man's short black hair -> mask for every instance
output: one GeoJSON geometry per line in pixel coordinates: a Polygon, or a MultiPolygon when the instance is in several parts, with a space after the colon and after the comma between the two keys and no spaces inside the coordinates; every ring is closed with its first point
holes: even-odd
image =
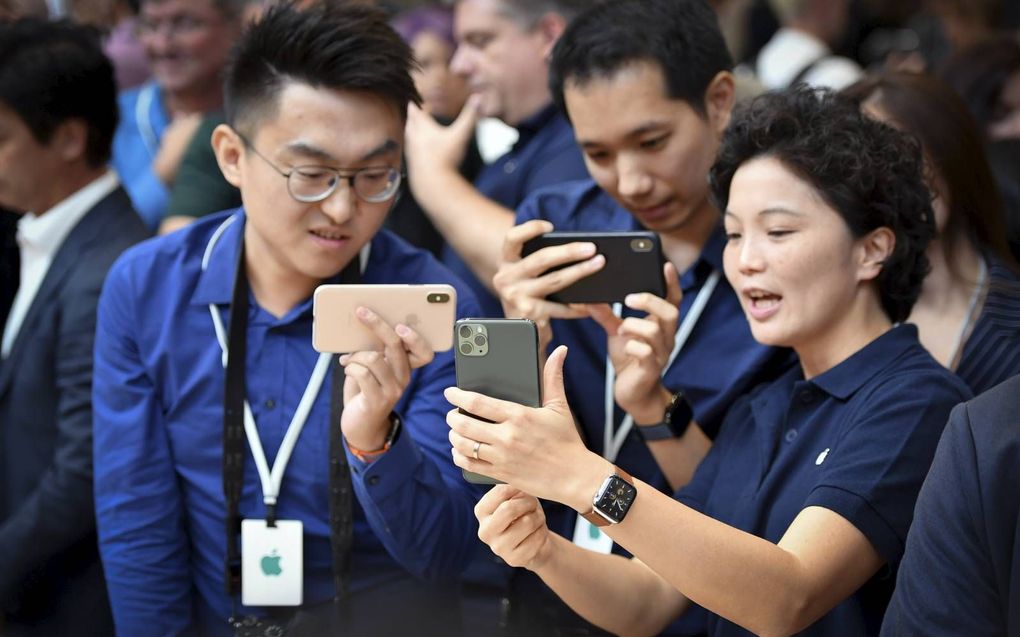
{"type": "Polygon", "coordinates": [[[80,119],[88,126],[88,132],[85,158],[91,167],[99,167],[108,162],[118,120],[117,89],[112,66],[102,51],[98,31],[65,20],[47,21],[35,18],[23,18],[15,21],[0,24],[0,104],[17,114],[40,144],[48,143],[58,126],[70,119],[80,119]]]}
{"type": "Polygon", "coordinates": [[[289,82],[301,82],[316,88],[367,92],[377,95],[391,103],[398,112],[405,115],[408,102],[422,103],[410,74],[414,62],[410,48],[389,25],[387,14],[377,8],[342,2],[322,2],[304,9],[288,4],[274,6],[242,35],[233,52],[227,71],[225,85],[225,103],[227,122],[236,130],[250,135],[256,120],[274,116],[279,94],[289,82]]]}
{"type": "Polygon", "coordinates": [[[732,59],[718,26],[715,12],[702,0],[613,0],[597,4],[571,22],[554,47],[550,69],[550,90],[557,105],[565,114],[564,87],[567,82],[582,85],[593,78],[608,78],[626,66],[639,62],[652,62],[662,71],[668,98],[686,101],[698,114],[706,113],[704,99],[706,91],[718,72],[732,69],[732,59]]]}
{"type": "Polygon", "coordinates": [[[758,157],[773,157],[805,181],[842,217],[854,237],[861,237],[878,228],[887,227],[895,234],[895,247],[877,279],[883,309],[893,322],[905,321],[919,295],[930,264],[924,253],[935,233],[931,196],[926,185],[921,147],[914,138],[863,114],[848,97],[799,85],[780,93],[764,94],[738,110],[723,137],[718,158],[710,173],[712,193],[720,210],[726,210],[733,176],[740,166],[758,157]]]}

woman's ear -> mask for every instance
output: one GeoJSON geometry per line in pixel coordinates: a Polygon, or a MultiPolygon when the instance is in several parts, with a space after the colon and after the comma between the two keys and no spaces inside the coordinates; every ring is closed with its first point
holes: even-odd
{"type": "Polygon", "coordinates": [[[242,172],[240,164],[244,154],[244,143],[236,131],[226,124],[221,124],[214,129],[211,138],[211,144],[221,171],[226,181],[239,189],[242,183],[242,172]]]}
{"type": "Polygon", "coordinates": [[[857,240],[858,248],[858,280],[863,281],[874,280],[879,276],[886,262],[892,254],[895,248],[896,237],[893,231],[887,227],[880,227],[872,231],[863,237],[857,240]]]}

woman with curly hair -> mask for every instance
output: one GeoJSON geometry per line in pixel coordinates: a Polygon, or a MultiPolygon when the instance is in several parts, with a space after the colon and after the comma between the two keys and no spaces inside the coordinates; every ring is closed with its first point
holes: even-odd
{"type": "Polygon", "coordinates": [[[733,403],[712,448],[689,483],[672,498],[629,476],[586,448],[577,436],[563,391],[561,372],[566,350],[558,347],[545,367],[543,408],[532,409],[450,387],[445,395],[456,408],[447,417],[456,465],[503,480],[476,505],[481,538],[508,563],[532,570],[581,615],[612,633],[653,636],[695,604],[707,609],[708,635],[877,634],[917,497],[951,407],[970,396],[967,388],[919,345],[916,327],[901,322],[908,316],[929,266],[924,252],[935,231],[919,146],[905,135],[865,116],[847,99],[802,88],[758,98],[734,116],[710,175],[728,237],[723,267],[759,343],[794,348],[801,365],[733,403]],[[597,524],[635,558],[590,552],[547,530],[538,497],[567,504],[597,524]]]}
{"type": "Polygon", "coordinates": [[[946,85],[931,76],[905,72],[892,72],[868,77],[844,90],[844,94],[859,103],[864,112],[919,139],[928,167],[926,179],[932,194],[936,235],[926,252],[932,270],[924,281],[921,292],[907,320],[918,326],[920,341],[938,361],[961,377],[977,395],[1020,372],[1020,282],[1007,240],[1004,205],[983,148],[980,135],[962,100],[946,85]]]}

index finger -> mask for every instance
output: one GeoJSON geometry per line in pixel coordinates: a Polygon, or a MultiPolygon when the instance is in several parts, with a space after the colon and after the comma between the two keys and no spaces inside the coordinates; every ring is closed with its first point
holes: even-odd
{"type": "Polygon", "coordinates": [[[502,257],[504,261],[509,262],[520,260],[523,244],[529,240],[554,230],[553,223],[544,220],[534,219],[513,227],[505,235],[503,244],[502,257]]]}
{"type": "Polygon", "coordinates": [[[493,514],[500,504],[522,494],[520,490],[507,484],[497,484],[486,493],[479,501],[474,508],[476,517],[480,520],[493,514]]]}

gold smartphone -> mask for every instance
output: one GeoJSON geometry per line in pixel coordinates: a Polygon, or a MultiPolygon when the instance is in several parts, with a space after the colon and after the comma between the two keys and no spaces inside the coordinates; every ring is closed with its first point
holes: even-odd
{"type": "Polygon", "coordinates": [[[382,349],[382,342],[355,316],[355,310],[361,305],[373,311],[392,327],[400,323],[412,328],[423,337],[434,352],[450,350],[453,344],[453,327],[456,316],[456,291],[452,286],[444,284],[400,285],[367,284],[356,285],[328,285],[318,286],[313,297],[313,346],[318,352],[347,353],[382,349]]]}

